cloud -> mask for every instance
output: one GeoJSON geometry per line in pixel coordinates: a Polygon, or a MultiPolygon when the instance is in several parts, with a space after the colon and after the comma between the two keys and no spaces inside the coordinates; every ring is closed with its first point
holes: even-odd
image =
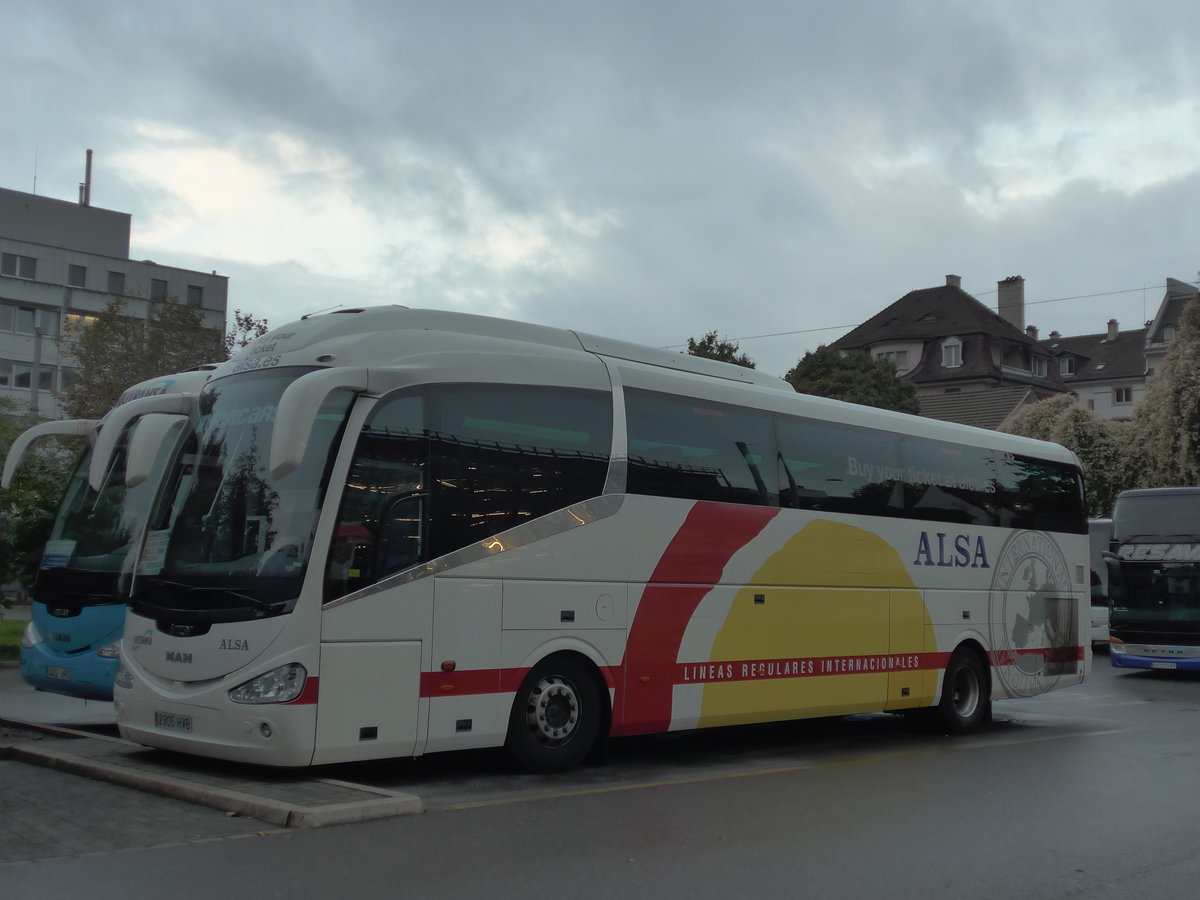
{"type": "MultiPolygon", "coordinates": [[[[58,0],[15,0],[14,27],[0,32],[0,72],[25,89],[11,93],[8,120],[22,126],[0,149],[0,185],[27,190],[36,155],[39,192],[72,199],[87,147],[96,149],[94,203],[133,213],[135,256],[229,274],[231,303],[279,322],[311,304],[397,302],[486,312],[669,346],[714,329],[728,337],[790,333],[742,345],[763,367],[780,375],[800,356],[914,288],[933,286],[951,272],[986,302],[998,279],[1022,273],[1028,300],[1089,295],[1193,276],[1198,264],[1188,230],[1197,184],[1198,78],[1190,39],[1200,16],[1192,3],[1063,2],[762,3],[482,2],[209,3],[201,6],[133,0],[105,10],[58,0]]],[[[1033,307],[1044,330],[1141,315],[1137,292],[1033,307]]]]}

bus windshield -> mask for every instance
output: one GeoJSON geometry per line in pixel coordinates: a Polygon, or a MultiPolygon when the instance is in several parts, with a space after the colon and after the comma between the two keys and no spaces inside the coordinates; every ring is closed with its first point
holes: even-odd
{"type": "Polygon", "coordinates": [[[237,374],[209,383],[200,395],[198,428],[179,454],[147,534],[131,604],[146,615],[192,621],[233,621],[286,612],[298,595],[311,549],[313,532],[334,444],[339,436],[353,395],[341,390],[330,395],[318,413],[305,458],[298,469],[277,482],[268,473],[273,424],[280,397],[288,385],[311,368],[283,368],[237,374]]]}
{"type": "Polygon", "coordinates": [[[88,485],[88,472],[92,456],[91,444],[83,453],[69,482],[44,552],[34,591],[35,600],[59,606],[80,606],[122,603],[119,580],[131,571],[130,556],[153,499],[153,487],[148,482],[128,491],[125,484],[126,453],[131,429],[127,428],[121,435],[100,490],[95,490],[88,485]]]}
{"type": "Polygon", "coordinates": [[[1127,496],[1119,497],[1113,513],[1113,540],[1119,543],[1139,540],[1187,537],[1200,542],[1200,495],[1194,492],[1167,493],[1163,492],[1138,496],[1127,496]]]}

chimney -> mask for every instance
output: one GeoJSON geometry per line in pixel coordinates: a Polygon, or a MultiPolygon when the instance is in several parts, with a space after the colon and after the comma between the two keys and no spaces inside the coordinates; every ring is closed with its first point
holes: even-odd
{"type": "Polygon", "coordinates": [[[79,185],[80,195],[79,203],[83,206],[90,206],[90,198],[92,175],[92,157],[93,153],[92,149],[87,149],[86,156],[85,181],[79,185]]]}
{"type": "Polygon", "coordinates": [[[946,286],[957,287],[961,287],[961,276],[949,274],[946,277],[946,286]]]}
{"type": "Polygon", "coordinates": [[[1019,330],[1024,330],[1024,279],[1020,276],[1011,276],[998,282],[998,312],[1001,317],[1019,330]]]}
{"type": "Polygon", "coordinates": [[[1036,326],[1030,325],[1025,328],[1027,336],[1034,340],[1038,340],[1038,330],[1036,326]]]}
{"type": "Polygon", "coordinates": [[[1059,331],[1054,330],[1050,333],[1049,338],[1051,340],[1056,340],[1060,339],[1061,335],[1059,331]]]}
{"type": "Polygon", "coordinates": [[[1116,319],[1110,319],[1107,324],[1107,341],[1115,341],[1118,336],[1118,323],[1116,319]]]}

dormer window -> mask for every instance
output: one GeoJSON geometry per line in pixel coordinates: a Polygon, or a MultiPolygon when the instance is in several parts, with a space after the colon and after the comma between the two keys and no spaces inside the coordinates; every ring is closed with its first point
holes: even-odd
{"type": "Polygon", "coordinates": [[[889,351],[883,351],[876,353],[876,359],[886,359],[893,363],[898,372],[902,372],[906,371],[908,367],[907,358],[907,350],[893,350],[889,351]]]}
{"type": "Polygon", "coordinates": [[[942,346],[943,355],[942,366],[945,368],[956,368],[962,366],[962,340],[956,337],[946,338],[942,346]]]}
{"type": "Polygon", "coordinates": [[[1033,375],[1039,377],[1046,377],[1048,369],[1046,358],[1035,357],[1032,359],[1031,370],[1033,375]]]}
{"type": "Polygon", "coordinates": [[[1076,370],[1075,361],[1073,357],[1064,357],[1060,359],[1060,375],[1074,375],[1076,370]]]}

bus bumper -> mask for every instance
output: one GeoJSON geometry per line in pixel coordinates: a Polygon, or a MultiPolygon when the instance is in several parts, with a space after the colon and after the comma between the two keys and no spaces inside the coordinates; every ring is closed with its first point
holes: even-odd
{"type": "Polygon", "coordinates": [[[118,665],[118,659],[98,657],[94,652],[66,655],[55,652],[42,642],[29,647],[21,647],[19,661],[21,677],[36,689],[84,699],[111,701],[113,697],[113,684],[118,665]]]}
{"type": "Polygon", "coordinates": [[[1110,643],[1110,658],[1112,666],[1122,668],[1170,670],[1183,671],[1200,671],[1200,646],[1131,644],[1114,641],[1110,643]]]}

